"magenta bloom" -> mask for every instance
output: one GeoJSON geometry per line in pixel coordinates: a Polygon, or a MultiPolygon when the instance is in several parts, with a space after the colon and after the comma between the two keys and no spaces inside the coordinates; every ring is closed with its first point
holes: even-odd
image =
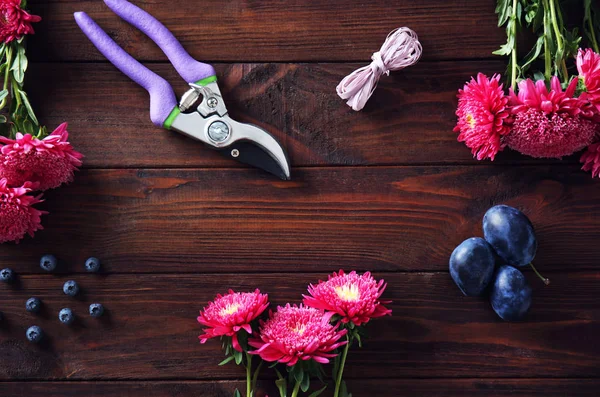
{"type": "Polygon", "coordinates": [[[392,311],[383,305],[391,302],[379,300],[386,287],[384,280],[376,281],[369,272],[360,275],[353,271],[347,275],[341,270],[329,276],[327,282],[320,281],[316,286],[311,284],[308,288],[309,296],[304,295],[304,305],[332,312],[340,316],[343,323],[353,322],[357,326],[366,323],[373,318],[391,315],[392,311]]]}
{"type": "Polygon", "coordinates": [[[13,188],[8,187],[6,178],[0,179],[0,243],[11,241],[19,242],[27,233],[33,237],[35,231],[43,229],[41,225],[41,215],[48,213],[36,209],[32,206],[41,202],[40,196],[36,197],[27,194],[33,190],[31,188],[32,184],[28,182],[21,187],[13,188]]]}
{"type": "Polygon", "coordinates": [[[581,96],[582,99],[587,100],[594,105],[598,112],[600,112],[600,54],[595,53],[593,50],[589,49],[583,50],[579,49],[576,61],[577,68],[579,73],[579,78],[583,83],[585,87],[585,91],[581,96]]]}
{"type": "Polygon", "coordinates": [[[264,312],[269,304],[267,294],[261,294],[257,288],[254,292],[243,293],[235,292],[231,290],[225,295],[219,295],[202,310],[197,319],[199,323],[209,328],[204,329],[204,334],[199,336],[200,342],[205,343],[208,339],[217,337],[226,336],[232,337],[232,345],[238,351],[243,351],[238,340],[238,332],[243,329],[249,334],[253,333],[250,323],[264,312]]]}
{"type": "Polygon", "coordinates": [[[584,163],[583,164],[582,169],[586,171],[591,171],[593,177],[600,177],[600,143],[594,143],[588,147],[581,157],[580,162],[584,163]]]}
{"type": "Polygon", "coordinates": [[[39,190],[51,189],[73,180],[74,172],[82,164],[81,160],[82,156],[79,152],[75,151],[68,141],[67,123],[63,123],[51,134],[41,140],[33,137],[29,134],[25,135],[18,133],[15,140],[0,137],[0,143],[6,144],[1,148],[0,167],[0,175],[8,180],[8,184],[12,186],[20,186],[27,181],[37,183],[39,190]]]}
{"type": "Polygon", "coordinates": [[[588,103],[580,98],[573,98],[577,84],[576,79],[571,82],[566,91],[562,91],[558,77],[554,76],[551,80],[551,89],[548,90],[543,80],[533,81],[529,79],[519,81],[519,91],[517,96],[511,89],[510,96],[510,102],[514,116],[514,120],[510,134],[505,137],[505,141],[511,148],[529,156],[541,158],[558,158],[569,155],[584,148],[592,143],[596,134],[596,124],[589,118],[593,115],[588,103]]]}
{"type": "Polygon", "coordinates": [[[347,330],[338,330],[339,323],[335,326],[330,324],[330,320],[333,314],[324,312],[318,309],[288,304],[284,307],[278,307],[276,312],[270,312],[270,318],[266,321],[261,321],[260,338],[249,339],[249,344],[258,349],[249,353],[259,355],[264,361],[285,363],[289,366],[293,366],[300,360],[306,361],[312,359],[319,363],[328,363],[329,359],[336,356],[332,351],[348,342],[338,340],[347,334],[347,330]]]}
{"type": "Polygon", "coordinates": [[[0,42],[7,43],[20,38],[26,34],[33,34],[34,30],[31,23],[41,21],[41,17],[33,15],[31,15],[21,8],[21,0],[0,0],[0,42]]]}
{"type": "Polygon", "coordinates": [[[479,73],[476,80],[472,78],[459,92],[457,96],[459,100],[456,114],[458,121],[454,131],[459,132],[458,141],[465,142],[466,146],[471,148],[473,156],[480,160],[489,158],[493,161],[497,153],[505,148],[501,138],[509,132],[508,119],[510,114],[507,108],[508,100],[503,91],[500,81],[500,75],[494,75],[490,80],[484,74],[479,73]]]}

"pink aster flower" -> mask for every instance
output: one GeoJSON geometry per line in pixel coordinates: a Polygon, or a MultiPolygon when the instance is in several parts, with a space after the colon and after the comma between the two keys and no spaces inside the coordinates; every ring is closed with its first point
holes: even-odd
{"type": "Polygon", "coordinates": [[[503,91],[500,81],[500,75],[494,75],[490,80],[484,74],[479,73],[476,80],[472,78],[459,92],[457,96],[459,100],[456,114],[458,121],[454,131],[459,132],[458,141],[465,142],[466,146],[471,148],[473,156],[480,160],[489,158],[493,161],[496,154],[505,148],[501,138],[509,132],[508,119],[510,114],[507,108],[508,100],[503,91]]]}
{"type": "Polygon", "coordinates": [[[343,323],[353,322],[357,326],[366,323],[373,318],[391,315],[392,311],[383,306],[391,301],[379,301],[386,287],[384,280],[376,281],[369,272],[360,275],[353,271],[347,275],[341,270],[329,276],[327,282],[320,281],[316,286],[311,284],[308,288],[309,296],[304,295],[304,305],[332,312],[340,316],[343,323]]]}
{"type": "Polygon", "coordinates": [[[67,123],[63,123],[49,135],[41,140],[33,137],[29,134],[24,135],[19,132],[14,140],[0,136],[0,143],[4,144],[1,150],[0,163],[0,175],[8,180],[8,184],[12,186],[20,186],[27,180],[38,184],[38,190],[44,190],[51,189],[73,180],[74,172],[81,164],[82,155],[74,149],[68,141],[67,123]]]}
{"type": "Polygon", "coordinates": [[[243,293],[235,292],[231,290],[225,295],[219,295],[203,309],[197,319],[199,323],[209,328],[204,329],[204,334],[199,336],[200,342],[205,343],[208,339],[217,337],[226,336],[232,337],[232,345],[236,350],[241,352],[242,350],[238,340],[238,332],[242,329],[246,331],[249,335],[253,333],[250,323],[263,313],[269,305],[267,294],[261,294],[257,288],[254,292],[243,293]]]}
{"type": "Polygon", "coordinates": [[[593,50],[589,49],[584,50],[579,49],[576,61],[577,68],[579,73],[579,78],[583,83],[585,87],[585,92],[581,94],[581,98],[590,101],[600,113],[600,54],[595,53],[593,50]]]}
{"type": "Polygon", "coordinates": [[[519,82],[518,96],[511,89],[509,102],[512,107],[514,119],[511,131],[505,138],[507,145],[513,149],[530,156],[541,158],[558,158],[569,155],[584,148],[592,143],[596,135],[596,124],[590,119],[593,115],[587,102],[580,98],[574,98],[577,83],[576,79],[571,82],[566,91],[563,91],[558,78],[554,76],[551,80],[551,89],[548,90],[543,80],[534,81],[527,79],[519,82]]]}
{"type": "Polygon", "coordinates": [[[583,164],[582,169],[586,171],[591,171],[593,177],[600,177],[600,143],[594,143],[588,147],[581,157],[580,162],[584,163],[583,164]]]}
{"type": "Polygon", "coordinates": [[[0,42],[7,43],[20,38],[26,34],[33,34],[34,30],[31,23],[41,21],[41,17],[33,15],[31,15],[21,8],[21,0],[0,0],[0,42]]]}
{"type": "Polygon", "coordinates": [[[32,191],[32,184],[28,182],[20,187],[12,188],[8,187],[7,180],[3,177],[0,181],[0,243],[11,241],[19,242],[27,233],[33,237],[35,231],[43,229],[41,225],[41,215],[48,213],[36,209],[32,206],[41,202],[40,196],[36,197],[27,194],[32,191]]]}
{"type": "Polygon", "coordinates": [[[338,330],[339,323],[334,326],[330,322],[333,313],[327,313],[315,308],[287,304],[285,307],[278,307],[276,312],[270,312],[270,318],[266,321],[261,321],[260,337],[248,340],[250,346],[258,349],[249,353],[258,355],[264,360],[270,362],[276,361],[291,366],[295,365],[299,360],[306,361],[312,359],[319,363],[328,363],[330,358],[337,356],[332,351],[347,343],[347,341],[338,342],[346,334],[348,330],[338,330]]]}

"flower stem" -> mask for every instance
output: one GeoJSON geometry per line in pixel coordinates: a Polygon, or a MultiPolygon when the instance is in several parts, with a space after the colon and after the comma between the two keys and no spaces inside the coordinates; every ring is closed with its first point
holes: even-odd
{"type": "Polygon", "coordinates": [[[593,25],[592,18],[591,18],[587,20],[588,24],[588,28],[590,33],[591,43],[593,48],[596,53],[600,53],[600,49],[596,37],[595,33],[595,29],[593,25]]]}
{"type": "MultiPolygon", "coordinates": [[[[556,10],[557,6],[555,2],[559,0],[549,0],[550,6],[551,21],[555,36],[556,36],[557,46],[558,47],[557,52],[563,54],[560,62],[557,62],[557,68],[560,63],[561,72],[559,73],[563,75],[563,80],[565,83],[568,82],[568,72],[566,67],[566,63],[564,57],[564,46],[562,34],[557,18],[557,12],[556,10]]],[[[559,72],[557,69],[557,75],[559,72]]]]}
{"type": "Polygon", "coordinates": [[[336,384],[334,393],[334,397],[339,397],[340,388],[342,381],[345,363],[347,358],[348,353],[352,340],[347,334],[346,338],[348,342],[345,346],[342,355],[339,368],[338,371],[336,380],[336,384]]]}
{"type": "Polygon", "coordinates": [[[549,285],[550,284],[550,280],[549,279],[544,277],[539,273],[535,267],[532,262],[529,264],[537,276],[543,281],[545,285],[549,285]]]}
{"type": "Polygon", "coordinates": [[[247,362],[246,369],[246,397],[251,397],[252,389],[252,357],[253,356],[248,353],[246,353],[246,358],[247,362]]]}
{"type": "MultiPolygon", "coordinates": [[[[514,91],[516,89],[517,73],[517,66],[518,62],[517,57],[517,38],[515,37],[513,41],[513,46],[511,54],[511,86],[514,91]]],[[[517,0],[513,0],[512,10],[512,14],[511,19],[513,20],[513,24],[515,31],[514,33],[516,37],[517,15],[517,0]]]]}
{"type": "Polygon", "coordinates": [[[545,71],[544,75],[546,80],[550,81],[552,73],[551,52],[550,53],[549,42],[550,32],[548,18],[549,20],[548,11],[549,7],[548,0],[544,0],[544,14],[543,18],[544,32],[544,51],[545,67],[545,71]]]}
{"type": "MultiPolygon", "coordinates": [[[[296,381],[291,397],[297,397],[301,384],[300,382],[296,381]]],[[[308,376],[306,373],[305,376],[308,376]]]]}

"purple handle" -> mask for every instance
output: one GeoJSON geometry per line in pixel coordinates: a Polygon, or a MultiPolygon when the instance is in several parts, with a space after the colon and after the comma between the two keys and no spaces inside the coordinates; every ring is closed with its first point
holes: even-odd
{"type": "Polygon", "coordinates": [[[162,127],[168,116],[177,105],[176,98],[172,88],[168,82],[144,66],[128,54],[118,45],[84,12],[76,12],[74,15],[76,22],[84,33],[103,55],[120,70],[134,81],[146,89],[150,95],[150,114],[152,122],[156,125],[162,127]]]}
{"type": "Polygon", "coordinates": [[[167,56],[181,77],[188,83],[194,83],[216,74],[214,69],[211,65],[200,62],[191,57],[185,50],[180,43],[166,27],[147,12],[125,0],[104,0],[107,6],[120,17],[143,32],[155,42],[167,56]]]}

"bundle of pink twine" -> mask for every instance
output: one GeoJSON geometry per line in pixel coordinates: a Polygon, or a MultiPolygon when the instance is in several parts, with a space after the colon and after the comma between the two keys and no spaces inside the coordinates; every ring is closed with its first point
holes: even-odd
{"type": "Polygon", "coordinates": [[[399,70],[415,64],[419,59],[422,53],[422,47],[415,32],[407,27],[402,27],[390,32],[380,50],[372,55],[372,63],[369,65],[356,70],[341,81],[336,89],[338,94],[342,99],[347,100],[347,104],[352,107],[353,110],[358,111],[362,109],[374,91],[381,76],[385,74],[389,76],[389,72],[399,70]]]}

